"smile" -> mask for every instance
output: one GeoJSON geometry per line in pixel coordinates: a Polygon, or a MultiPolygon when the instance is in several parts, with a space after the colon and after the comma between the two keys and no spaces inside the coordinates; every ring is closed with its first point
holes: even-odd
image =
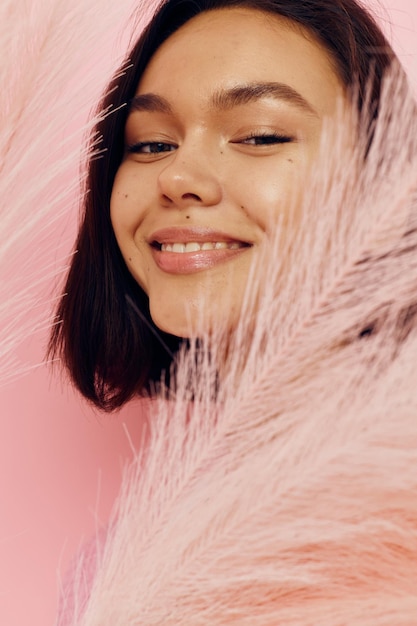
{"type": "Polygon", "coordinates": [[[252,248],[253,244],[235,237],[232,233],[228,233],[204,227],[169,227],[158,230],[151,234],[147,242],[150,247],[152,256],[158,268],[164,272],[169,274],[186,275],[208,270],[236,258],[252,248]]]}
{"type": "Polygon", "coordinates": [[[183,275],[192,274],[213,268],[218,265],[229,261],[252,247],[251,245],[241,242],[235,241],[231,242],[189,242],[185,243],[179,242],[152,245],[151,249],[154,260],[159,269],[166,273],[171,274],[183,275]]]}
{"type": "Polygon", "coordinates": [[[191,242],[181,243],[181,242],[157,244],[161,252],[171,252],[180,254],[197,252],[201,251],[224,250],[236,250],[248,246],[245,243],[236,241],[230,242],[221,241],[215,242],[208,242],[191,242]]]}

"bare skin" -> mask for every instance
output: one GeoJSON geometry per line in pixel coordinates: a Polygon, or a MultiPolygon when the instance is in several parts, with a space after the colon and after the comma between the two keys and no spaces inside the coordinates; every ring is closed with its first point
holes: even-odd
{"type": "Polygon", "coordinates": [[[159,328],[179,336],[191,336],[203,309],[209,326],[220,323],[232,326],[239,315],[250,266],[264,245],[273,221],[294,209],[293,197],[300,192],[300,174],[317,159],[323,121],[334,115],[344,90],[331,56],[323,46],[302,29],[276,16],[250,9],[234,8],[203,13],[185,24],[161,46],[151,60],[138,86],[125,129],[126,152],[115,180],[111,201],[111,218],[117,240],[130,272],[149,296],[152,319],[159,328]]]}

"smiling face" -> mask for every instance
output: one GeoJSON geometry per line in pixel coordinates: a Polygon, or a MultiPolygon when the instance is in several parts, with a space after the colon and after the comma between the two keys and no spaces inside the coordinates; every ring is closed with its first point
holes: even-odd
{"type": "Polygon", "coordinates": [[[130,272],[148,295],[152,319],[160,329],[179,336],[190,336],[202,310],[209,327],[219,323],[233,326],[239,314],[251,264],[261,252],[275,223],[297,209],[301,177],[317,157],[323,120],[333,115],[344,90],[329,53],[306,32],[276,16],[245,8],[233,8],[203,13],[189,21],[162,44],[150,61],[137,88],[125,129],[125,155],[116,176],[111,199],[111,220],[120,249],[130,272]]]}

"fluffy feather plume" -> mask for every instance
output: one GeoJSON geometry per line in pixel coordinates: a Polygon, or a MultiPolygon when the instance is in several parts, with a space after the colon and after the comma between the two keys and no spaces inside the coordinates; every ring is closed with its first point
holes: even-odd
{"type": "Polygon", "coordinates": [[[89,127],[87,120],[93,103],[97,102],[109,76],[121,59],[109,42],[114,42],[115,24],[123,25],[132,10],[133,2],[129,0],[117,4],[109,0],[74,1],[69,4],[62,0],[42,0],[41,4],[22,0],[4,0],[0,5],[0,83],[0,183],[0,381],[4,382],[29,366],[18,362],[15,351],[29,335],[49,325],[52,306],[45,306],[45,301],[52,300],[52,283],[66,267],[69,248],[75,235],[75,219],[69,226],[64,220],[78,200],[80,185],[79,165],[82,140],[89,127]],[[62,234],[71,231],[69,240],[62,234]],[[106,41],[106,46],[100,46],[100,41],[106,41]]]}
{"type": "MultiPolygon", "coordinates": [[[[264,257],[251,274],[241,319],[224,351],[224,336],[209,337],[181,355],[174,390],[150,404],[150,443],[126,472],[123,489],[105,545],[100,544],[96,554],[99,563],[95,577],[88,580],[89,597],[85,607],[81,592],[76,598],[74,616],[68,611],[60,623],[81,626],[209,625],[270,626],[411,626],[417,624],[417,330],[417,123],[415,103],[403,78],[394,74],[386,80],[382,107],[370,152],[364,161],[365,145],[352,146],[352,126],[342,120],[336,142],[333,126],[324,133],[321,157],[310,177],[301,213],[289,224],[275,224],[264,257]]],[[[80,562],[78,581],[83,579],[83,566],[80,562]]]]}

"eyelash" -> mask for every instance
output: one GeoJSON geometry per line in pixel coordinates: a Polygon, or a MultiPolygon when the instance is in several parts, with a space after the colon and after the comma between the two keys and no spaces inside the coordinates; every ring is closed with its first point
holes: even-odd
{"type": "Polygon", "coordinates": [[[254,132],[247,137],[243,140],[239,140],[239,141],[235,143],[245,143],[249,145],[269,145],[289,143],[293,141],[292,137],[284,135],[277,133],[271,133],[267,132],[263,133],[258,133],[254,132]],[[252,140],[257,140],[252,144],[248,142],[252,140]]]}
{"type": "MultiPolygon", "coordinates": [[[[264,146],[289,143],[293,141],[292,137],[275,133],[253,133],[241,140],[231,142],[257,146],[264,146]],[[254,139],[254,143],[249,143],[254,139]]],[[[135,154],[147,154],[151,155],[174,151],[178,147],[177,145],[163,142],[140,142],[127,147],[127,152],[135,154]],[[145,151],[144,148],[150,148],[145,151]]]]}
{"type": "Polygon", "coordinates": [[[164,152],[170,152],[177,148],[177,144],[171,144],[163,142],[140,142],[133,145],[127,147],[127,152],[135,154],[160,154],[164,152]],[[153,150],[153,148],[161,147],[168,148],[168,150],[165,149],[161,150],[153,150]],[[142,149],[148,147],[150,148],[147,152],[142,149]]]}

